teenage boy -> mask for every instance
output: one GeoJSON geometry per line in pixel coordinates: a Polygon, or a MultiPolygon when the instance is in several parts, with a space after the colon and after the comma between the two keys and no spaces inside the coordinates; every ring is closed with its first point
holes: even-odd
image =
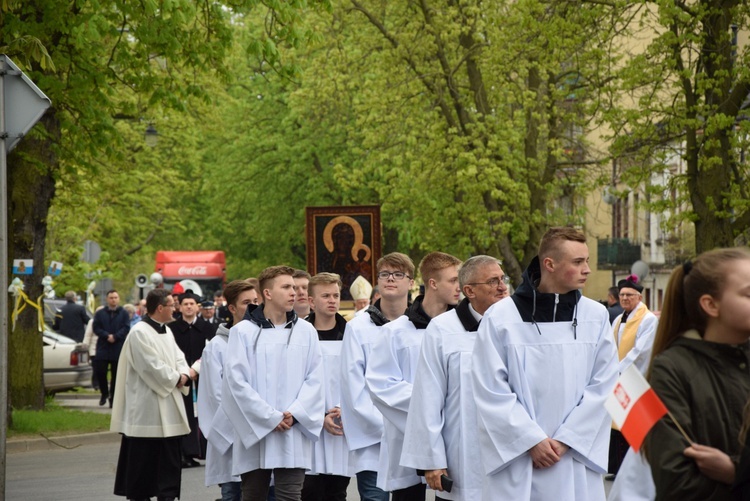
{"type": "Polygon", "coordinates": [[[524,274],[522,283],[510,299],[501,301],[488,311],[480,325],[472,357],[472,378],[478,417],[479,440],[484,471],[482,500],[501,499],[570,500],[605,500],[602,476],[607,471],[610,419],[603,404],[615,385],[617,374],[617,356],[606,307],[580,294],[589,274],[589,254],[584,234],[572,228],[551,228],[541,239],[538,256],[534,258],[524,274]]]}
{"type": "Polygon", "coordinates": [[[342,342],[347,321],[339,314],[342,281],[337,274],[324,272],[313,276],[309,282],[309,299],[313,312],[308,316],[308,320],[315,328],[318,334],[323,357],[325,400],[326,413],[322,432],[313,449],[313,466],[306,476],[302,493],[302,501],[345,501],[350,478],[348,467],[348,451],[341,422],[340,405],[340,360],[342,342]]]}
{"type": "Polygon", "coordinates": [[[463,263],[459,271],[459,282],[465,297],[455,308],[433,318],[425,331],[418,362],[407,420],[401,464],[425,471],[425,478],[429,487],[435,490],[437,500],[475,501],[481,498],[482,486],[481,461],[479,455],[479,441],[476,432],[476,416],[471,377],[471,357],[479,323],[488,308],[509,295],[509,278],[503,271],[497,259],[490,256],[481,255],[472,257],[463,263]],[[451,493],[445,492],[447,486],[442,483],[442,474],[453,481],[451,493]]]}
{"type": "Polygon", "coordinates": [[[264,303],[246,314],[244,320],[230,330],[222,390],[222,407],[235,429],[233,452],[233,473],[241,476],[243,501],[266,501],[272,472],[274,477],[276,500],[281,501],[299,500],[306,471],[312,467],[312,443],[318,439],[323,425],[325,409],[322,357],[317,333],[312,325],[297,316],[294,311],[295,297],[294,269],[286,266],[274,266],[264,270],[258,278],[264,303]]]}
{"type": "Polygon", "coordinates": [[[377,487],[377,473],[383,427],[383,417],[373,404],[366,386],[365,376],[372,346],[381,335],[382,326],[404,314],[408,305],[407,298],[412,285],[415,268],[411,259],[402,253],[394,252],[381,257],[376,264],[379,288],[382,294],[363,314],[357,316],[347,324],[343,341],[341,361],[341,415],[349,452],[350,474],[356,474],[359,494],[362,501],[388,501],[389,494],[377,487]]]}
{"type": "Polygon", "coordinates": [[[299,270],[294,270],[293,278],[294,282],[295,299],[294,310],[299,318],[307,318],[311,310],[308,293],[309,281],[311,277],[306,271],[297,269],[299,270]]]}
{"type": "Polygon", "coordinates": [[[232,316],[231,322],[219,324],[216,334],[203,351],[201,359],[201,390],[198,395],[197,406],[200,428],[208,442],[206,455],[205,474],[205,486],[220,485],[223,501],[241,501],[241,485],[239,477],[232,475],[232,451],[233,431],[221,407],[223,371],[231,326],[241,323],[248,308],[254,309],[257,298],[257,292],[254,285],[244,280],[235,280],[227,285],[223,292],[227,302],[227,307],[232,316]]]}
{"type": "MultiPolygon", "coordinates": [[[[460,298],[458,271],[461,261],[453,256],[440,252],[432,252],[423,258],[419,266],[425,289],[424,295],[418,296],[405,314],[387,325],[373,346],[370,360],[366,373],[366,382],[373,402],[383,415],[385,450],[381,447],[378,474],[378,488],[392,492],[392,501],[413,501],[425,498],[425,486],[415,468],[407,468],[400,465],[407,414],[412,392],[412,386],[423,335],[432,318],[454,307],[460,298]]],[[[384,294],[390,283],[390,276],[380,291],[384,294]]]]}

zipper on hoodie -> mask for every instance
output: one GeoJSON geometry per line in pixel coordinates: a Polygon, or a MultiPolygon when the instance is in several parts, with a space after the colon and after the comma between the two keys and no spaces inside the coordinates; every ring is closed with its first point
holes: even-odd
{"type": "Polygon", "coordinates": [[[559,301],[559,294],[555,293],[555,297],[553,313],[553,322],[556,322],[556,318],[557,308],[559,301]]]}

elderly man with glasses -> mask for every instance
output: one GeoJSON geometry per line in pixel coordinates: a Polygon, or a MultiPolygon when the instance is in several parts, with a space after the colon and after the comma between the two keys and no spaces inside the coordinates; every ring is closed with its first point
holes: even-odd
{"type": "Polygon", "coordinates": [[[465,297],[456,307],[434,318],[425,331],[415,377],[406,425],[401,464],[425,471],[425,478],[429,486],[436,491],[436,500],[471,501],[481,499],[483,478],[479,439],[476,429],[477,419],[471,377],[471,359],[478,328],[483,316],[489,307],[509,295],[509,277],[505,274],[496,258],[484,255],[472,257],[463,263],[458,273],[459,282],[465,297]]]}
{"type": "MultiPolygon", "coordinates": [[[[621,373],[633,363],[645,377],[647,372],[658,322],[657,318],[646,306],[642,301],[643,286],[639,284],[637,275],[632,275],[618,282],[619,300],[624,312],[613,320],[614,339],[617,345],[619,362],[619,372],[621,373]]],[[[619,430],[613,428],[610,443],[610,455],[607,479],[613,479],[619,470],[620,466],[629,447],[619,430]]]]}

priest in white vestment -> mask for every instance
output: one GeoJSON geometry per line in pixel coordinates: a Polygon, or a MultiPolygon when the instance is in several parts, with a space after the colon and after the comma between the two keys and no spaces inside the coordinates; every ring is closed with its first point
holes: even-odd
{"type": "Polygon", "coordinates": [[[167,290],[155,288],[146,297],[148,315],[134,325],[125,341],[119,358],[110,429],[123,434],[116,472],[114,493],[137,501],[157,496],[159,500],[168,501],[180,497],[181,479],[180,441],[190,430],[182,396],[188,393],[189,367],[183,354],[166,324],[171,321],[175,303],[167,290]]]}
{"type": "Polygon", "coordinates": [[[322,357],[317,334],[313,326],[294,314],[295,286],[293,278],[294,269],[284,266],[274,266],[263,271],[258,278],[264,304],[247,314],[244,320],[230,330],[222,390],[222,408],[236,430],[233,448],[233,474],[240,474],[242,481],[243,500],[265,501],[273,472],[276,499],[280,501],[299,499],[306,470],[311,468],[312,445],[318,438],[323,425],[325,397],[322,383],[323,379],[322,357]]]}
{"type": "Polygon", "coordinates": [[[465,297],[455,308],[432,319],[424,333],[406,425],[401,465],[425,471],[425,478],[430,488],[435,489],[437,500],[473,501],[481,498],[483,473],[479,451],[480,447],[476,426],[476,415],[471,376],[471,358],[478,327],[485,311],[493,304],[508,296],[508,278],[496,258],[481,255],[470,257],[459,269],[459,282],[465,297]],[[443,474],[453,481],[451,492],[446,492],[441,480],[443,474]]]}
{"type": "Polygon", "coordinates": [[[583,288],[590,270],[585,235],[572,228],[551,228],[542,238],[539,253],[524,274],[523,282],[512,297],[491,306],[481,322],[472,358],[472,376],[477,409],[482,461],[484,467],[483,500],[587,501],[605,499],[603,476],[607,468],[610,419],[603,405],[617,379],[617,358],[607,310],[597,302],[582,296],[579,289],[583,288]]]}

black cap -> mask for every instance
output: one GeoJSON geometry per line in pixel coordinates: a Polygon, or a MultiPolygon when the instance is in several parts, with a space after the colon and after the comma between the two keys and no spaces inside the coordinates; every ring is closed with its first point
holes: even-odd
{"type": "Polygon", "coordinates": [[[643,286],[637,283],[639,279],[637,275],[631,275],[624,279],[619,281],[617,285],[619,292],[624,288],[630,288],[635,290],[640,294],[643,290],[643,286]]]}
{"type": "Polygon", "coordinates": [[[201,297],[195,294],[194,293],[192,289],[187,289],[184,293],[179,295],[178,299],[180,304],[186,299],[193,299],[196,303],[200,303],[201,301],[201,297]]]}
{"type": "Polygon", "coordinates": [[[206,300],[201,303],[201,308],[204,309],[212,309],[215,307],[213,301],[206,300]]]}

